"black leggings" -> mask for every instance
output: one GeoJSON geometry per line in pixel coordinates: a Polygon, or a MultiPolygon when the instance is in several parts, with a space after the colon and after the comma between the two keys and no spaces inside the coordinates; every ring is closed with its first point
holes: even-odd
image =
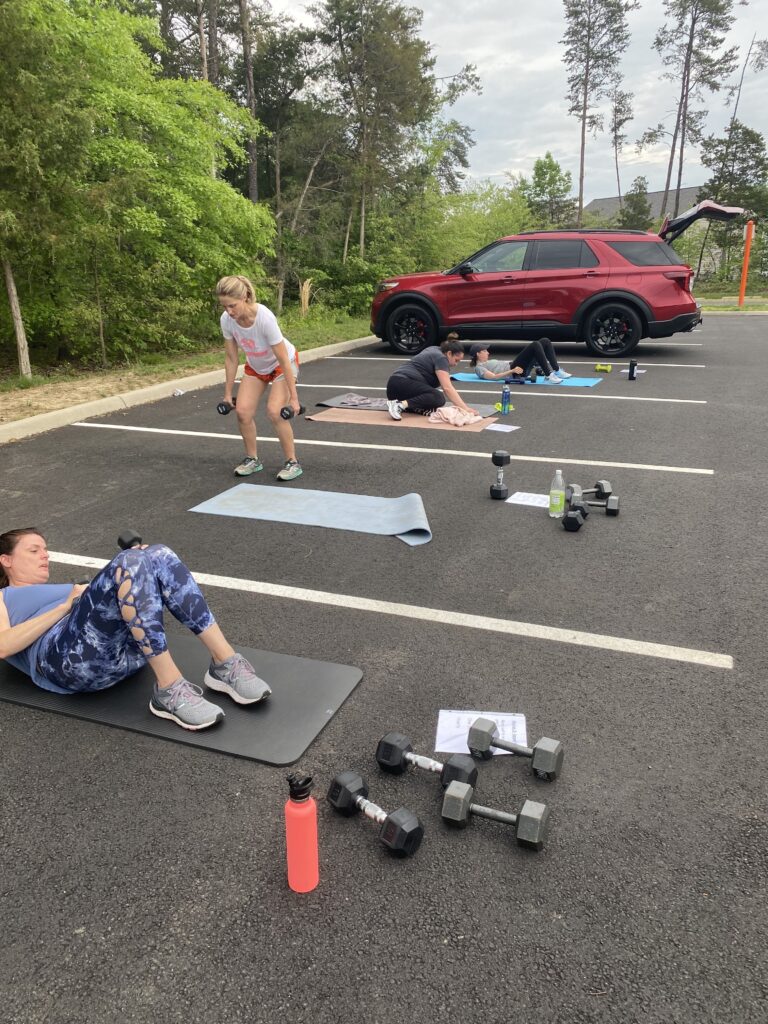
{"type": "Polygon", "coordinates": [[[552,342],[547,338],[530,342],[525,346],[510,363],[510,367],[519,366],[523,368],[523,374],[527,376],[534,364],[540,366],[544,373],[548,374],[559,369],[559,366],[552,342]]]}
{"type": "Polygon", "coordinates": [[[407,411],[422,413],[430,412],[445,405],[446,399],[442,391],[431,387],[425,382],[418,382],[410,378],[395,373],[388,380],[386,393],[389,400],[408,401],[407,411]]]}

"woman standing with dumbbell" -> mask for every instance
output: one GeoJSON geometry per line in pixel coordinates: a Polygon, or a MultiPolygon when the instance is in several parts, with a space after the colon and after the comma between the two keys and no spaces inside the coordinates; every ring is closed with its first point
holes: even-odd
{"type": "Polygon", "coordinates": [[[223,310],[220,321],[225,343],[225,387],[224,402],[234,406],[232,394],[241,350],[245,353],[246,362],[237,397],[236,410],[238,424],[245,446],[245,457],[233,472],[241,478],[262,471],[263,465],[257,454],[257,434],[254,416],[260,402],[271,383],[267,404],[267,415],[275,429],[285,457],[284,467],[277,473],[277,480],[290,481],[303,474],[296,456],[291,420],[280,413],[286,406],[298,415],[301,409],[296,388],[298,373],[298,355],[294,346],[284,337],[272,312],[256,300],[254,286],[247,277],[239,276],[225,276],[217,283],[216,293],[223,310]]]}

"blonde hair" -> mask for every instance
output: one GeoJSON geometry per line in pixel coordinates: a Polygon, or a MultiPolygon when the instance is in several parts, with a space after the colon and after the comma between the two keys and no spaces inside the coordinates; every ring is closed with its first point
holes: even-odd
{"type": "Polygon", "coordinates": [[[247,277],[240,275],[226,276],[217,281],[216,292],[217,297],[229,297],[250,302],[256,302],[255,289],[251,281],[247,277]]]}

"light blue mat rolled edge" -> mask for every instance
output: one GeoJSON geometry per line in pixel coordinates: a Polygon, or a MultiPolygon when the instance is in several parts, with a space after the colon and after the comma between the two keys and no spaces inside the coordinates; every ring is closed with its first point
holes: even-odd
{"type": "MultiPolygon", "coordinates": [[[[602,377],[592,378],[578,377],[574,376],[568,379],[562,380],[560,384],[553,384],[540,376],[535,383],[535,386],[558,387],[593,387],[602,381],[602,377]]],[[[482,384],[492,384],[499,387],[503,387],[503,380],[485,380],[472,373],[461,372],[451,375],[451,379],[463,382],[470,382],[482,384]]],[[[509,385],[514,393],[516,388],[531,386],[535,382],[527,381],[524,385],[517,384],[509,385]]]]}
{"type": "Polygon", "coordinates": [[[415,493],[391,498],[294,488],[263,486],[243,483],[235,486],[193,507],[189,511],[194,512],[331,528],[381,535],[395,536],[411,547],[428,543],[432,537],[421,496],[415,493]]]}

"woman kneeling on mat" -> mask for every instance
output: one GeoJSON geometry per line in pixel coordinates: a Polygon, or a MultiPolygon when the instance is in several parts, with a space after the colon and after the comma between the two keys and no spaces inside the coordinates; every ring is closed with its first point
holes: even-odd
{"type": "Polygon", "coordinates": [[[548,337],[528,343],[515,357],[513,361],[490,360],[488,343],[475,343],[470,350],[470,363],[479,378],[489,380],[519,377],[521,381],[529,375],[534,365],[541,367],[548,381],[556,385],[573,376],[560,368],[552,343],[548,337]]]}
{"type": "Polygon", "coordinates": [[[213,725],[224,717],[222,709],[204,698],[202,688],[184,679],[169,652],[162,619],[164,606],[202,641],[212,657],[203,682],[210,688],[227,694],[239,704],[252,704],[267,698],[272,691],[243,656],[235,652],[219,628],[189,570],[169,547],[157,544],[122,551],[86,585],[50,584],[47,542],[36,527],[0,533],[0,656],[29,676],[38,687],[61,694],[91,692],[109,688],[149,665],[156,679],[148,710],[189,730],[200,730],[213,725]]]}
{"type": "Polygon", "coordinates": [[[400,420],[404,411],[427,415],[446,404],[446,395],[455,407],[469,413],[476,414],[476,410],[467,406],[456,390],[450,378],[450,371],[456,367],[464,356],[463,346],[457,340],[446,340],[439,347],[431,346],[422,350],[408,362],[394,371],[387,383],[387,405],[390,416],[396,420],[400,420]]]}
{"type": "Polygon", "coordinates": [[[257,408],[268,387],[272,383],[267,404],[267,416],[274,426],[285,457],[285,464],[277,474],[278,481],[290,481],[303,474],[296,457],[294,438],[290,420],[281,416],[281,409],[288,406],[298,415],[301,408],[296,389],[298,374],[298,357],[295,347],[284,337],[272,312],[264,305],[256,302],[254,287],[248,278],[241,276],[227,276],[218,281],[216,288],[217,297],[224,310],[219,321],[225,341],[225,403],[233,404],[232,394],[239,363],[239,349],[245,353],[246,362],[235,405],[238,424],[245,446],[245,457],[234,471],[239,478],[262,471],[263,465],[257,454],[257,434],[254,419],[257,408]]]}

